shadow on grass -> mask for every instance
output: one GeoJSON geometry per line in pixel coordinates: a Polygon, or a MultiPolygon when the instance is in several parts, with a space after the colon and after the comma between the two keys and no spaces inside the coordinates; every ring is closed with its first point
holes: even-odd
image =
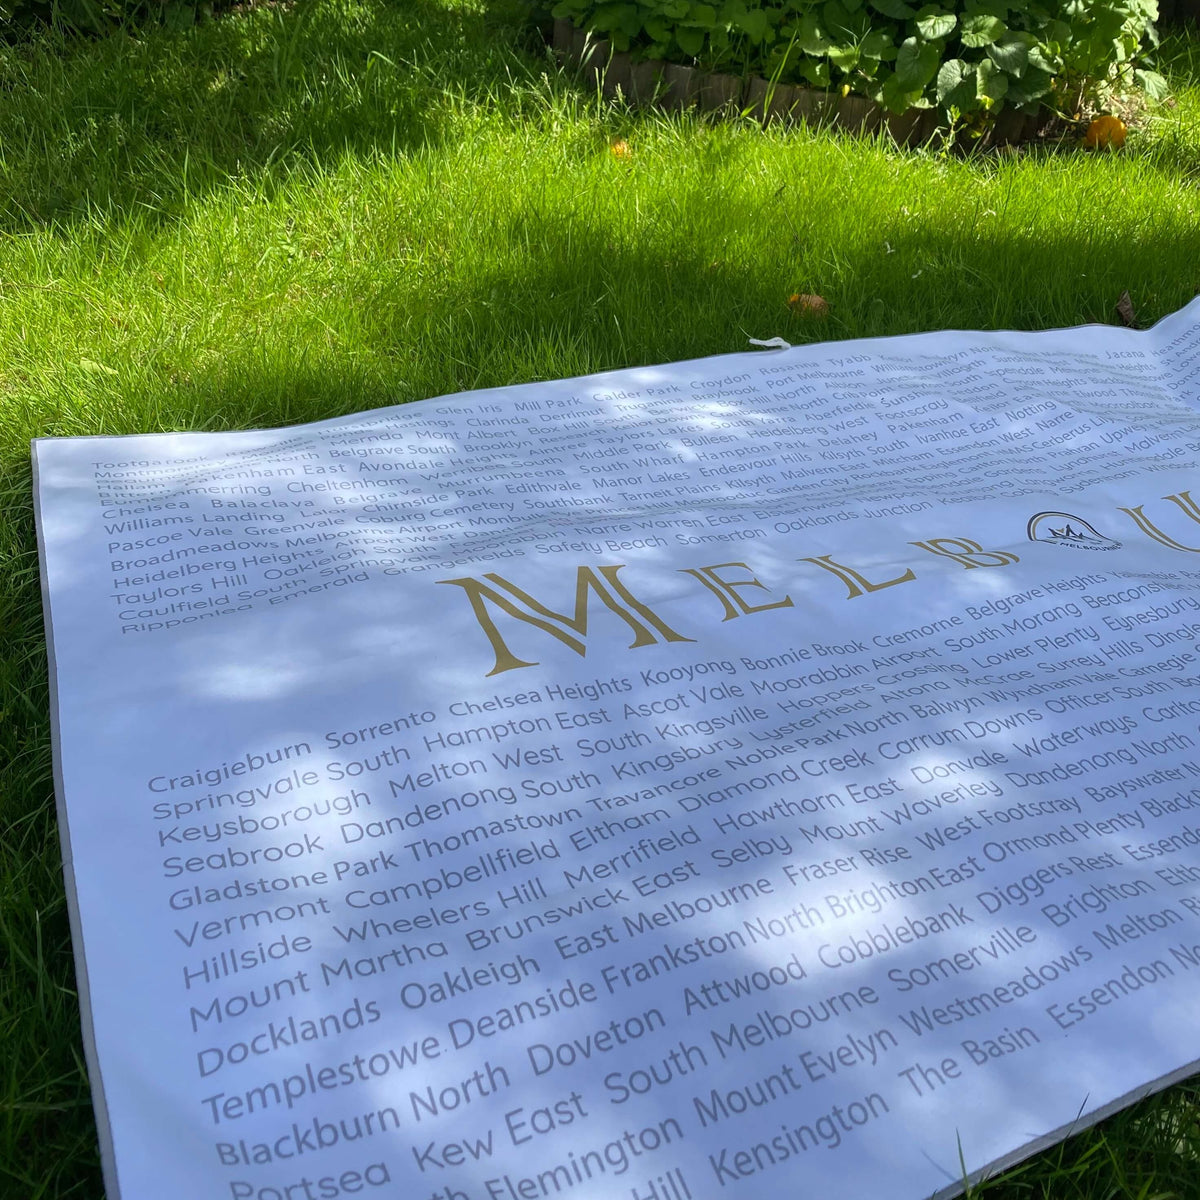
{"type": "MultiPolygon", "coordinates": [[[[869,229],[851,211],[855,170],[830,168],[825,195],[806,192],[802,178],[758,193],[732,190],[717,197],[718,219],[701,170],[674,184],[670,209],[618,168],[611,175],[612,206],[597,212],[588,189],[544,199],[502,174],[496,181],[497,200],[472,209],[473,237],[457,240],[421,270],[347,259],[328,296],[314,284],[301,287],[303,320],[277,330],[287,350],[264,345],[262,333],[249,326],[204,360],[147,345],[147,371],[111,377],[64,371],[58,388],[43,398],[37,433],[48,436],[137,433],[153,428],[186,430],[276,427],[459,392],[742,351],[750,338],[782,336],[791,343],[904,335],[916,329],[1043,329],[1083,323],[1118,324],[1115,303],[1126,289],[1144,326],[1188,304],[1200,287],[1200,278],[1180,264],[1200,262],[1200,229],[1185,210],[1155,206],[1135,225],[1054,220],[1077,182],[1046,180],[1046,216],[1023,228],[991,211],[995,195],[972,195],[950,215],[924,207],[930,180],[905,205],[874,208],[869,229]],[[829,320],[809,320],[787,308],[791,291],[819,291],[831,303],[829,320]],[[635,206],[663,208],[653,221],[629,221],[624,215],[635,206]],[[739,230],[770,229],[763,246],[739,238],[739,230]],[[312,334],[325,323],[339,334],[333,341],[312,334]]],[[[383,238],[385,222],[370,226],[370,237],[383,238]]]]}
{"type": "Polygon", "coordinates": [[[228,15],[184,33],[152,30],[94,41],[45,38],[28,45],[0,47],[0,227],[13,233],[37,224],[97,223],[132,215],[151,220],[178,218],[197,198],[235,180],[282,180],[305,165],[335,163],[344,153],[402,155],[443,142],[447,116],[462,97],[486,95],[527,68],[515,53],[524,35],[522,0],[509,0],[495,8],[419,0],[388,4],[380,0],[301,0],[293,6],[264,6],[228,15]]]}
{"type": "Polygon", "coordinates": [[[780,335],[792,343],[899,335],[922,329],[1042,329],[1077,323],[1117,324],[1115,303],[1128,288],[1141,322],[1147,325],[1187,304],[1200,289],[1200,277],[1178,270],[1180,261],[1200,261],[1200,230],[1185,212],[1150,212],[1139,228],[996,229],[984,198],[946,219],[901,208],[876,211],[871,230],[852,229],[830,249],[828,209],[842,203],[837,193],[819,200],[786,186],[773,198],[723,199],[722,229],[770,228],[775,247],[758,261],[748,262],[719,235],[693,239],[685,231],[701,229],[708,196],[676,195],[677,233],[664,221],[654,230],[620,228],[582,212],[518,212],[496,221],[488,236],[489,261],[464,264],[416,293],[400,280],[363,276],[361,335],[372,361],[392,360],[397,370],[396,390],[382,404],[543,378],[550,362],[560,377],[746,350],[748,339],[780,335]],[[829,321],[812,320],[789,310],[786,297],[794,290],[820,290],[832,307],[829,321]],[[410,371],[406,347],[422,346],[421,367],[410,371]]]}

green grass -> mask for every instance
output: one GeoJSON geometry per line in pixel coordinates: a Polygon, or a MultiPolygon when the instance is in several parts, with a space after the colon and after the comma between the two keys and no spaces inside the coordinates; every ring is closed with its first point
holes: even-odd
{"type": "MultiPolygon", "coordinates": [[[[605,103],[556,70],[516,9],[455,0],[304,0],[294,8],[258,7],[187,33],[0,48],[0,624],[6,654],[0,676],[0,1198],[97,1197],[101,1192],[80,1040],[51,787],[45,667],[27,458],[31,436],[284,425],[458,390],[743,349],[746,337],[847,338],[951,327],[1041,328],[1115,319],[1114,304],[1127,288],[1144,323],[1177,309],[1200,290],[1200,40],[1178,36],[1167,47],[1176,105],[1151,113],[1121,155],[1087,155],[1070,147],[961,159],[934,145],[913,154],[835,135],[633,113],[605,103]],[[807,323],[786,307],[791,292],[819,292],[832,306],[826,323],[807,323]],[[620,137],[632,154],[620,161],[608,149],[620,137]]],[[[1200,1197],[1200,1086],[1193,1082],[1146,1101],[977,1191],[991,1200],[1200,1197]]]]}

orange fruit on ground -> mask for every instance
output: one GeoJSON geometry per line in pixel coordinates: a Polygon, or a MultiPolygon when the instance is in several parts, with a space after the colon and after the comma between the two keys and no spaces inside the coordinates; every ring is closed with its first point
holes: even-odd
{"type": "Polygon", "coordinates": [[[1085,144],[1090,148],[1096,149],[1119,148],[1124,147],[1128,127],[1118,118],[1109,114],[1095,118],[1089,125],[1085,135],[1085,144]]]}

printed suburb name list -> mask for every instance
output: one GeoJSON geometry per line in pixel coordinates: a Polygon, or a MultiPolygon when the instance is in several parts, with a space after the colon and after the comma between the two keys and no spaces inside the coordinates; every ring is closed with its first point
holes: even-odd
{"type": "Polygon", "coordinates": [[[1099,327],[1043,334],[953,333],[745,354],[449,397],[286,430],[37,441],[36,487],[54,692],[57,786],[91,1076],[110,1198],[260,1200],[409,1196],[439,1200],[712,1200],[784,1195],[927,1197],[1028,1152],[1197,1067],[1200,1023],[1200,509],[1193,494],[1200,451],[1200,301],[1145,334],[1099,327]]]}

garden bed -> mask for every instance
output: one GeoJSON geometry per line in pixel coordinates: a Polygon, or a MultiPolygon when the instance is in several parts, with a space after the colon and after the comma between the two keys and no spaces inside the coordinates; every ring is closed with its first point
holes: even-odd
{"type": "MultiPolygon", "coordinates": [[[[622,98],[631,105],[673,111],[694,108],[708,112],[743,113],[764,124],[779,122],[839,128],[858,134],[874,134],[885,128],[899,146],[914,146],[926,143],[939,128],[938,110],[914,108],[896,115],[863,96],[774,82],[760,77],[723,74],[657,59],[638,59],[629,53],[616,50],[610,42],[559,18],[553,22],[553,50],[561,63],[577,70],[609,99],[622,98]]],[[[1050,111],[1031,115],[1011,110],[1001,113],[982,135],[967,140],[981,146],[1012,144],[1028,141],[1044,131],[1055,119],[1050,111]]]]}

